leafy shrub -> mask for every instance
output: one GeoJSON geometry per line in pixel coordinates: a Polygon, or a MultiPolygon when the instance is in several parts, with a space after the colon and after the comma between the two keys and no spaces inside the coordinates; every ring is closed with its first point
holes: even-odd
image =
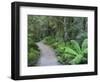
{"type": "Polygon", "coordinates": [[[87,55],[88,51],[87,53],[88,49],[87,46],[88,48],[87,43],[87,39],[85,39],[82,43],[81,48],[79,45],[76,41],[72,40],[71,43],[74,45],[72,47],[74,51],[78,52],[77,53],[76,57],[69,63],[74,64],[78,64],[82,62],[84,59],[84,63],[88,62],[87,61],[87,59],[85,55],[87,55]]]}
{"type": "Polygon", "coordinates": [[[45,37],[43,41],[44,43],[52,46],[52,44],[56,42],[56,41],[53,37],[49,36],[47,37],[45,37]]]}
{"type": "Polygon", "coordinates": [[[33,43],[31,46],[30,48],[29,46],[28,53],[28,66],[34,66],[37,62],[40,55],[40,50],[39,50],[37,45],[33,43]]]}
{"type": "Polygon", "coordinates": [[[87,45],[87,39],[85,39],[80,47],[79,43],[74,40],[71,40],[70,43],[68,41],[67,45],[61,44],[60,43],[56,49],[56,51],[58,55],[58,61],[63,64],[76,64],[87,63],[87,48],[88,50],[87,45]]]}
{"type": "Polygon", "coordinates": [[[71,48],[67,47],[66,46],[66,45],[62,43],[63,44],[59,44],[57,48],[55,49],[57,53],[58,59],[58,61],[62,64],[69,64],[69,61],[73,59],[75,55],[73,55],[73,53],[76,54],[71,48]],[[70,54],[68,53],[71,52],[70,54]]]}

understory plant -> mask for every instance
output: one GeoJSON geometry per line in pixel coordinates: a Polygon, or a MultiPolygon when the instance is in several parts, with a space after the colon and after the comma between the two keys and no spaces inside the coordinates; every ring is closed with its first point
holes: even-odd
{"type": "Polygon", "coordinates": [[[43,41],[44,43],[52,46],[56,41],[56,39],[51,36],[48,36],[44,38],[43,41]]]}
{"type": "Polygon", "coordinates": [[[33,45],[32,43],[30,47],[29,45],[28,52],[28,66],[32,66],[36,65],[37,62],[40,55],[40,49],[39,51],[38,47],[34,42],[33,45]]]}
{"type": "Polygon", "coordinates": [[[88,54],[87,50],[88,52],[87,39],[86,39],[82,42],[81,47],[78,42],[74,40],[70,40],[72,41],[66,43],[66,45],[62,44],[59,44],[57,48],[55,49],[58,55],[57,54],[58,58],[58,61],[62,64],[83,64],[87,63],[87,54],[88,54]]]}

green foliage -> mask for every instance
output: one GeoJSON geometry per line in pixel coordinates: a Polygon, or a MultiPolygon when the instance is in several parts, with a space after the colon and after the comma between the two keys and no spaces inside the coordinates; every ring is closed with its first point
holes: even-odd
{"type": "Polygon", "coordinates": [[[28,34],[32,34],[33,38],[34,41],[37,42],[42,40],[46,37],[51,36],[52,38],[52,36],[57,40],[65,41],[68,40],[76,39],[82,41],[86,38],[87,38],[87,18],[85,17],[72,17],[56,16],[43,16],[35,15],[31,16],[33,15],[28,15],[28,34]]]}
{"type": "Polygon", "coordinates": [[[86,17],[72,17],[56,16],[48,16],[32,15],[28,15],[28,65],[35,65],[39,57],[39,54],[40,52],[37,45],[36,46],[36,42],[42,41],[46,44],[49,45],[56,51],[58,60],[61,64],[83,64],[87,63],[87,58],[88,48],[87,39],[85,38],[89,38],[87,36],[87,21],[88,21],[86,17]]]}
{"type": "Polygon", "coordinates": [[[50,36],[47,37],[45,37],[43,41],[45,44],[51,45],[57,41],[52,37],[50,36]]]}
{"type": "Polygon", "coordinates": [[[31,47],[29,47],[28,54],[28,66],[34,66],[37,62],[40,55],[40,52],[37,46],[38,45],[33,44],[33,46],[31,47]]]}
{"type": "Polygon", "coordinates": [[[87,41],[88,43],[87,39],[85,39],[82,44],[82,50],[86,49],[88,46],[87,41]]]}
{"type": "Polygon", "coordinates": [[[69,41],[71,42],[71,48],[77,52],[78,54],[80,50],[80,46],[78,42],[74,40],[69,41]]]}
{"type": "Polygon", "coordinates": [[[58,45],[58,48],[55,50],[59,53],[58,57],[58,60],[63,64],[81,64],[82,62],[86,63],[88,61],[86,59],[88,58],[85,56],[87,53],[87,39],[85,39],[82,44],[82,47],[79,46],[78,42],[74,41],[76,40],[71,40],[70,43],[70,45],[61,45],[61,43],[59,47],[58,45]],[[84,59],[85,59],[85,60],[84,61],[84,59]]]}

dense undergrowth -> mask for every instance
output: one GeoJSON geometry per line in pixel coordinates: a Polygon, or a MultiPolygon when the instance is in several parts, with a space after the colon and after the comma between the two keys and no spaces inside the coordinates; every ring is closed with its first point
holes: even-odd
{"type": "Polygon", "coordinates": [[[82,43],[81,44],[80,46],[79,43],[75,40],[71,40],[65,43],[65,42],[55,40],[55,39],[51,37],[47,37],[44,39],[44,43],[51,46],[55,51],[57,55],[58,61],[62,64],[66,65],[66,64],[70,65],[77,64],[86,64],[87,62],[87,48],[88,50],[87,45],[87,39],[84,39],[82,43]]]}
{"type": "Polygon", "coordinates": [[[35,66],[38,60],[40,55],[40,51],[38,47],[35,42],[31,41],[33,40],[31,38],[29,41],[28,47],[29,45],[28,50],[28,66],[35,66]]]}
{"type": "Polygon", "coordinates": [[[37,15],[28,15],[28,66],[35,66],[40,56],[40,51],[36,43],[42,41],[46,44],[52,47],[56,53],[58,61],[59,62],[64,65],[68,65],[87,64],[88,58],[88,42],[87,44],[88,36],[88,29],[87,31],[88,25],[88,18],[86,17],[77,17],[61,16],[53,16],[37,15]]]}

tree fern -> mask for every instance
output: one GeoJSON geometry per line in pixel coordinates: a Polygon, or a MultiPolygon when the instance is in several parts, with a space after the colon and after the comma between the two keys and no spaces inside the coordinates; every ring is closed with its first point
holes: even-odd
{"type": "Polygon", "coordinates": [[[81,48],[82,46],[82,50],[85,50],[83,49],[87,48],[88,44],[87,46],[87,41],[89,40],[85,39],[83,42],[81,48]]]}
{"type": "Polygon", "coordinates": [[[74,43],[72,44],[74,48],[78,53],[75,58],[71,61],[69,62],[72,64],[79,64],[82,60],[83,59],[85,54],[87,54],[88,49],[87,46],[87,39],[85,39],[82,44],[82,46],[81,44],[82,48],[80,48],[78,43],[77,42],[73,40],[70,42],[74,43]],[[76,47],[75,48],[75,46],[76,46],[76,47]]]}
{"type": "Polygon", "coordinates": [[[78,53],[80,53],[80,49],[81,50],[79,45],[77,41],[73,40],[71,40],[71,48],[73,49],[78,53]]]}
{"type": "Polygon", "coordinates": [[[67,53],[72,55],[76,55],[77,57],[78,53],[77,52],[69,47],[66,47],[65,49],[65,53],[67,53]]]}
{"type": "Polygon", "coordinates": [[[81,55],[76,56],[72,61],[69,62],[72,64],[79,64],[81,61],[83,57],[83,55],[79,54],[81,55]]]}

